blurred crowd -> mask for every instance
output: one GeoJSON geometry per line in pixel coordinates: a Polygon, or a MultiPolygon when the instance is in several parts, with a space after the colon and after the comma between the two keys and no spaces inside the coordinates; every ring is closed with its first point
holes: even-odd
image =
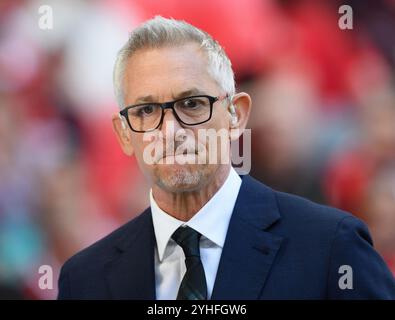
{"type": "Polygon", "coordinates": [[[239,90],[250,92],[253,100],[253,109],[249,126],[252,130],[252,175],[275,189],[300,195],[315,201],[343,209],[364,220],[369,225],[375,246],[395,273],[395,1],[347,1],[353,10],[353,30],[341,30],[338,26],[340,1],[330,0],[205,0],[193,1],[171,0],[99,0],[15,1],[1,0],[0,5],[0,298],[15,297],[34,299],[52,299],[56,297],[59,269],[68,257],[102,237],[141,212],[148,204],[148,188],[134,160],[123,155],[111,128],[111,114],[117,111],[112,84],[112,69],[116,54],[132,29],[141,22],[157,14],[187,21],[209,32],[223,45],[233,63],[239,90]],[[53,269],[53,290],[42,290],[37,286],[39,265],[50,265],[53,269]],[[40,30],[38,8],[43,4],[50,5],[53,10],[53,30],[40,30]]]}

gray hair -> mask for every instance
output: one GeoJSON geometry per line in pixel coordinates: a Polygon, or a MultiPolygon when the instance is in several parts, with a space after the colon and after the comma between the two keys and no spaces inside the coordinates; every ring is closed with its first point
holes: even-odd
{"type": "Polygon", "coordinates": [[[126,44],[122,47],[117,56],[114,68],[113,76],[115,95],[120,109],[124,108],[123,77],[127,61],[135,51],[142,49],[161,48],[161,47],[182,45],[191,42],[197,42],[207,55],[208,61],[208,72],[222,89],[231,96],[235,93],[235,86],[234,75],[230,61],[225,52],[218,42],[205,32],[183,21],[171,19],[167,19],[157,15],[155,18],[147,21],[132,31],[126,44]]]}

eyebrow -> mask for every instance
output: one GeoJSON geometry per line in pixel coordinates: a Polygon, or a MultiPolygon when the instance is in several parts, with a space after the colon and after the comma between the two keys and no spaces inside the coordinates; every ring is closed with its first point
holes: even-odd
{"type": "Polygon", "coordinates": [[[190,89],[183,91],[173,96],[174,99],[178,99],[190,96],[198,95],[202,95],[207,94],[201,90],[197,88],[190,88],[190,89]]]}
{"type": "MultiPolygon", "coordinates": [[[[197,95],[204,95],[205,93],[201,90],[197,88],[190,88],[186,90],[181,92],[174,95],[174,93],[172,96],[174,100],[180,99],[185,97],[197,95]]],[[[157,102],[157,99],[152,95],[148,95],[146,96],[142,96],[137,98],[135,102],[135,104],[144,103],[150,103],[157,102]]]]}

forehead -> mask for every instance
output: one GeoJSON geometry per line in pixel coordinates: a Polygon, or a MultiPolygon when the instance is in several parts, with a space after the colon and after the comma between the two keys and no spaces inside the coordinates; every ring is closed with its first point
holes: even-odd
{"type": "Polygon", "coordinates": [[[158,101],[163,101],[171,99],[179,93],[191,88],[196,88],[202,92],[212,95],[217,95],[219,90],[218,85],[208,72],[208,61],[206,56],[199,47],[199,44],[191,43],[185,45],[152,49],[141,50],[133,54],[129,59],[126,65],[124,76],[124,95],[126,104],[132,104],[137,102],[138,97],[145,96],[152,96],[158,101]]]}

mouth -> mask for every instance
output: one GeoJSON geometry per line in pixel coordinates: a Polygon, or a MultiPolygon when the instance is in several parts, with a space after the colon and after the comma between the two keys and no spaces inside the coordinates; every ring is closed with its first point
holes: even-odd
{"type": "Polygon", "coordinates": [[[197,151],[195,150],[184,150],[181,152],[176,152],[176,155],[189,155],[189,154],[193,155],[197,155],[197,151]]]}
{"type": "Polygon", "coordinates": [[[194,156],[198,155],[198,152],[195,150],[191,150],[185,149],[181,151],[179,151],[166,153],[160,157],[158,158],[157,163],[161,162],[162,160],[166,158],[171,158],[184,157],[194,156]]]}
{"type": "Polygon", "coordinates": [[[161,158],[172,157],[182,156],[193,155],[197,155],[198,153],[194,151],[192,151],[194,152],[185,150],[181,152],[171,153],[166,154],[161,158]]]}

